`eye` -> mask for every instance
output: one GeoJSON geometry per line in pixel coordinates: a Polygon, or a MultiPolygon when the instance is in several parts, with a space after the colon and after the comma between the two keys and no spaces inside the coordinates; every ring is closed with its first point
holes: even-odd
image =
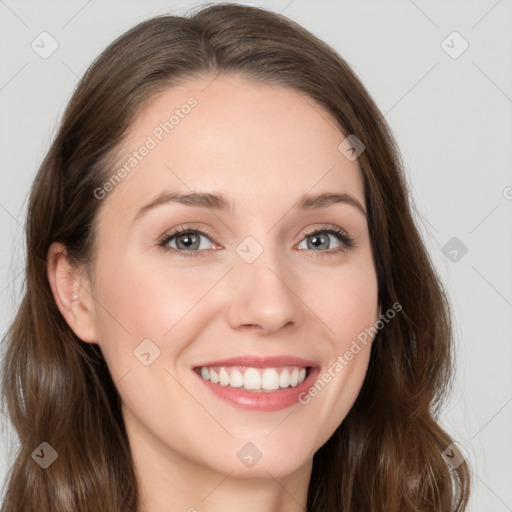
{"type": "MultiPolygon", "coordinates": [[[[195,227],[183,226],[165,235],[164,238],[159,241],[158,246],[163,250],[172,252],[181,256],[193,256],[207,248],[207,244],[201,244],[201,237],[207,238],[209,239],[211,235],[207,232],[195,227]]],[[[219,248],[214,245],[213,249],[219,248]]]]}
{"type": "Polygon", "coordinates": [[[355,244],[353,239],[341,229],[333,226],[323,229],[318,229],[306,233],[305,240],[297,247],[302,250],[306,249],[312,251],[312,255],[319,256],[318,254],[313,254],[316,252],[332,254],[335,253],[343,252],[347,249],[354,247],[355,244]],[[336,248],[331,249],[331,238],[335,238],[340,243],[336,248]],[[305,243],[306,243],[306,247],[300,247],[305,243]]]}
{"type": "MultiPolygon", "coordinates": [[[[297,248],[301,250],[308,250],[312,256],[320,256],[337,254],[355,246],[355,242],[346,232],[339,228],[334,226],[326,228],[317,229],[307,232],[303,241],[297,248]],[[332,238],[338,241],[339,245],[331,249],[332,238]],[[301,247],[305,242],[307,247],[301,247]]],[[[184,257],[193,256],[204,256],[207,248],[208,250],[208,244],[203,244],[201,238],[211,239],[212,235],[207,231],[194,226],[182,226],[165,235],[158,243],[158,247],[165,251],[174,253],[184,257]]],[[[214,250],[221,248],[214,244],[212,248],[214,250]]]]}

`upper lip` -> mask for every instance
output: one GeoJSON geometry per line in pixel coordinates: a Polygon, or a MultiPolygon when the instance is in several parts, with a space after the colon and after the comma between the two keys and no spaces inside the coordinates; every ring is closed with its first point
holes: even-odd
{"type": "Polygon", "coordinates": [[[274,356],[267,356],[247,355],[245,356],[238,356],[225,359],[206,362],[195,366],[196,368],[216,366],[242,366],[259,368],[270,367],[270,368],[284,366],[313,367],[318,366],[318,363],[293,356],[284,355],[274,356]]]}

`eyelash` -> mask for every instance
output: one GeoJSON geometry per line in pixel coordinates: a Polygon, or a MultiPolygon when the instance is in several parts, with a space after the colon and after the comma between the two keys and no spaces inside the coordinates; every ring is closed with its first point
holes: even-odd
{"type": "MultiPolygon", "coordinates": [[[[303,234],[303,239],[315,234],[326,233],[334,235],[342,244],[336,249],[325,251],[316,251],[309,249],[301,249],[301,251],[308,251],[312,257],[322,257],[325,255],[334,255],[345,251],[354,247],[355,243],[354,239],[338,227],[331,226],[323,228],[316,228],[303,234]]],[[[195,256],[206,256],[200,253],[208,252],[204,250],[187,251],[176,249],[167,245],[172,239],[180,235],[193,233],[200,234],[212,239],[213,235],[208,231],[195,226],[182,226],[169,233],[165,234],[158,242],[158,247],[164,251],[174,253],[184,257],[195,256]]]]}

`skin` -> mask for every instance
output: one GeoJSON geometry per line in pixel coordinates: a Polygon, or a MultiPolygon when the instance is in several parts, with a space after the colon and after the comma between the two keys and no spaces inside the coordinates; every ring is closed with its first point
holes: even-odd
{"type": "Polygon", "coordinates": [[[314,453],[327,441],[346,416],[358,394],[366,373],[372,339],[307,405],[297,404],[277,412],[243,411],[219,399],[206,388],[191,368],[201,362],[241,355],[292,355],[319,362],[322,374],[347,350],[358,334],[378,320],[377,282],[366,217],[350,204],[338,203],[308,211],[290,208],[302,194],[326,192],[350,193],[365,208],[363,180],[357,161],[349,161],[337,148],[345,137],[328,112],[310,98],[278,85],[252,83],[241,77],[227,76],[196,80],[165,91],[146,105],[132,126],[120,166],[168,115],[194,95],[199,104],[102,200],[97,232],[98,253],[92,280],[66,263],[64,246],[54,243],[49,251],[48,275],[59,308],[74,332],[84,341],[99,344],[121,397],[124,417],[146,512],[243,510],[247,512],[304,511],[314,453]],[[132,223],[137,212],[163,190],[220,192],[236,205],[233,213],[173,203],[157,206],[132,223]],[[211,231],[213,237],[200,236],[201,246],[188,258],[158,248],[158,240],[175,227],[192,225],[211,231]],[[354,240],[355,247],[333,253],[343,242],[328,233],[329,247],[308,249],[305,229],[343,228],[354,240]],[[149,337],[161,353],[148,367],[133,356],[136,346],[149,337]],[[253,237],[264,250],[254,262],[248,263],[235,250],[247,236],[253,237]],[[250,468],[241,463],[236,454],[249,441],[261,451],[263,457],[250,468]]]}

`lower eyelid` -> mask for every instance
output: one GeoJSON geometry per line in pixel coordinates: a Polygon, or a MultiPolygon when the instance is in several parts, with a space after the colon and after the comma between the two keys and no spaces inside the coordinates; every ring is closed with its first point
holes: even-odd
{"type": "Polygon", "coordinates": [[[207,249],[201,249],[188,251],[175,248],[168,245],[171,241],[176,240],[180,236],[191,233],[208,239],[211,243],[213,245],[217,247],[217,244],[212,240],[210,235],[206,233],[196,230],[184,230],[174,233],[167,235],[160,241],[159,246],[166,250],[182,253],[198,253],[205,252],[207,249]]]}

